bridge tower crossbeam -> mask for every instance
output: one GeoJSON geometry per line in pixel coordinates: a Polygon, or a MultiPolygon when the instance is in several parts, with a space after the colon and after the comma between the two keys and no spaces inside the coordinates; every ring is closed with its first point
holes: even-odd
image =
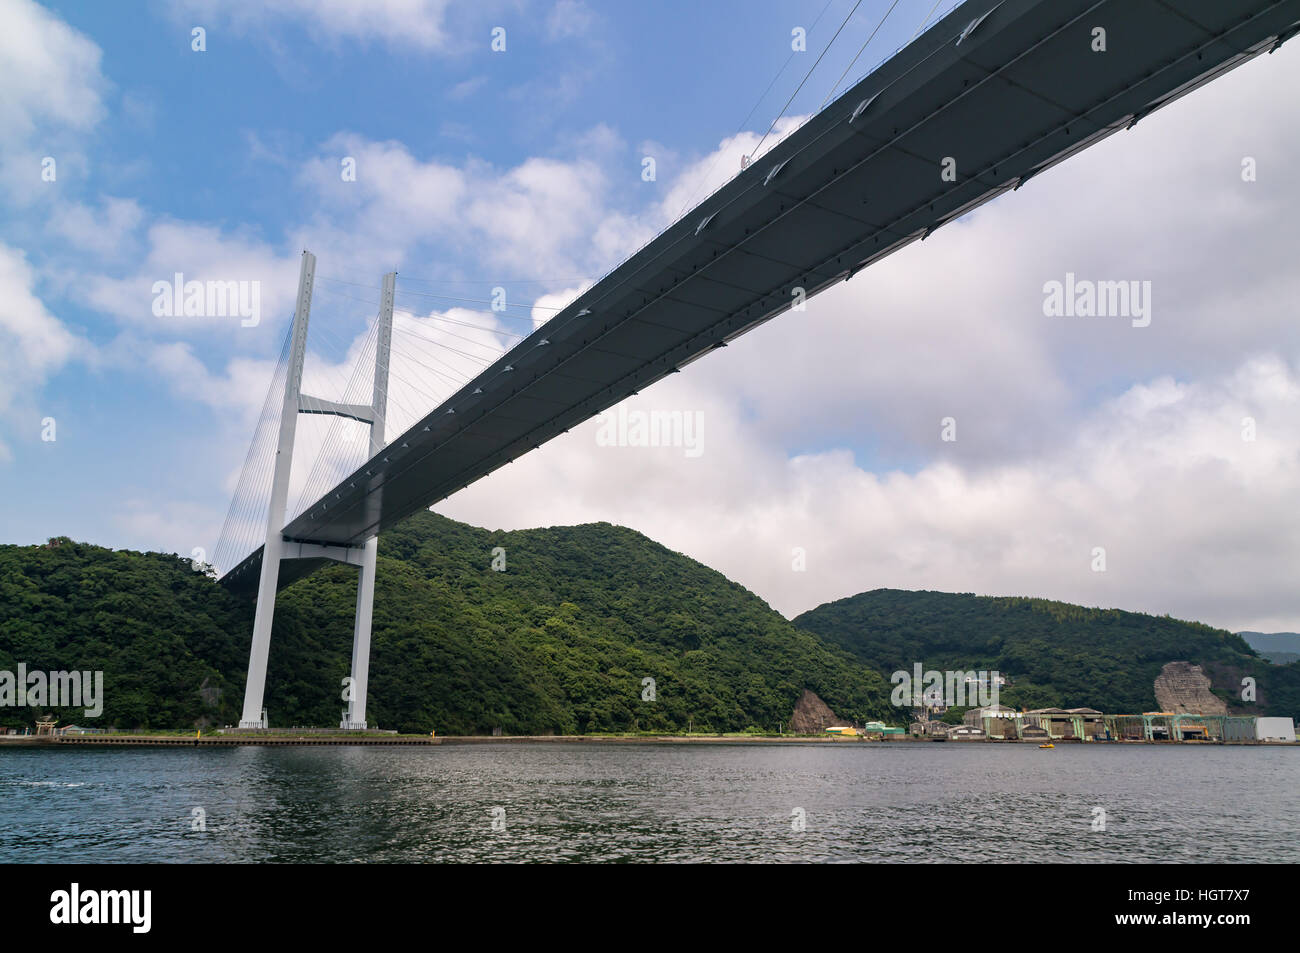
{"type": "Polygon", "coordinates": [[[301,388],[316,259],[310,251],[303,252],[269,507],[248,671],[240,728],[268,728],[263,702],[271,633],[281,562],[292,559],[328,559],[359,566],[359,572],[350,681],[340,725],[342,729],[364,730],[367,726],[366,706],[378,539],[376,535],[357,545],[324,545],[288,540],[284,535],[289,484],[298,414],[305,413],[335,415],[366,423],[370,429],[369,451],[372,457],[385,446],[385,424],[396,272],[384,275],[379,315],[372,400],[369,405],[346,404],[303,395],[301,388]]]}

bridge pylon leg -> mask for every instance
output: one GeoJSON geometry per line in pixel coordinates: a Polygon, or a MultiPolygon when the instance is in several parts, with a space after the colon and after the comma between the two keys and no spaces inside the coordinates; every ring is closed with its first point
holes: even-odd
{"type": "Polygon", "coordinates": [[[271,634],[280,563],[280,547],[278,539],[274,542],[268,538],[264,551],[254,625],[243,711],[239,728],[268,728],[263,703],[271,634]]]}
{"type": "Polygon", "coordinates": [[[283,404],[267,519],[267,533],[264,547],[244,703],[240,728],[268,728],[263,708],[266,673],[280,565],[284,550],[283,526],[285,521],[290,473],[299,406],[300,392],[316,260],[310,252],[303,251],[298,294],[294,317],[283,404]]]}
{"type": "Polygon", "coordinates": [[[368,674],[377,560],[377,537],[372,537],[365,542],[358,584],[354,630],[354,640],[351,664],[351,681],[348,706],[344,709],[340,729],[363,730],[367,729],[366,712],[368,674]]]}

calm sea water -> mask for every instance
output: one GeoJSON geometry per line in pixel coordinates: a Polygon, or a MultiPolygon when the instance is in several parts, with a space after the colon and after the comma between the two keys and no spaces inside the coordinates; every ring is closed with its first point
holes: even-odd
{"type": "Polygon", "coordinates": [[[1295,862],[1300,860],[1300,831],[1295,792],[1300,789],[1300,749],[1066,746],[1047,751],[1024,745],[892,744],[741,746],[515,744],[416,748],[0,749],[0,862],[827,861],[1016,861],[1295,862]],[[1106,831],[1092,831],[1095,807],[1106,811],[1106,831]],[[192,831],[193,808],[204,810],[206,831],[192,831]],[[807,828],[795,831],[801,809],[807,828]]]}

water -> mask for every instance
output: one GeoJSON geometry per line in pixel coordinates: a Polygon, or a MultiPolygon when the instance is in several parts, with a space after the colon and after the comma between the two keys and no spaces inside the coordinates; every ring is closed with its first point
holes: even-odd
{"type": "Polygon", "coordinates": [[[1300,860],[1300,827],[1293,794],[1300,786],[1300,748],[1066,745],[1047,752],[1030,745],[852,744],[769,746],[512,744],[407,748],[0,749],[0,862],[240,862],[627,861],[1014,861],[1295,862],[1300,860]],[[206,831],[190,830],[194,807],[205,810],[206,831]],[[1106,831],[1091,830],[1096,807],[1106,811],[1106,831]],[[493,808],[504,809],[504,831],[493,831],[493,808]],[[796,808],[806,815],[806,830],[795,832],[796,808]]]}

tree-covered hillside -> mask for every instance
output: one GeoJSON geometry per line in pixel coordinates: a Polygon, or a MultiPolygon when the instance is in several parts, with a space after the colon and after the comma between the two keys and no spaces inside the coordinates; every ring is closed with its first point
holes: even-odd
{"type": "MultiPolygon", "coordinates": [[[[605,524],[493,533],[424,512],[383,534],[380,543],[368,713],[371,723],[412,732],[523,733],[772,729],[786,721],[804,688],[817,693],[843,718],[901,723],[903,717],[889,703],[888,673],[922,662],[927,669],[998,670],[1013,680],[1001,700],[1020,707],[1089,706],[1115,713],[1153,709],[1153,679],[1166,661],[1201,663],[1233,711],[1300,716],[1300,665],[1267,665],[1237,636],[1198,623],[1035,600],[881,589],[827,604],[788,622],[745,588],[631,530],[605,524]],[[1258,679],[1259,705],[1243,706],[1233,690],[1245,675],[1258,679]],[[654,679],[655,701],[642,701],[646,678],[654,679]],[[491,569],[497,548],[506,571],[491,569]]],[[[0,546],[0,671],[103,670],[106,683],[102,726],[166,728],[235,723],[240,713],[253,607],[177,556],[119,551],[63,540],[54,546],[0,546]]],[[[331,566],[283,591],[278,600],[266,700],[273,726],[338,725],[341,681],[348,673],[357,575],[353,567],[331,566]]],[[[0,726],[31,725],[36,711],[0,707],[0,726]]],[[[88,723],[81,710],[57,710],[61,723],[88,723]]]]}
{"type": "Polygon", "coordinates": [[[846,649],[885,675],[922,663],[927,670],[997,670],[1012,682],[1001,694],[1001,702],[1016,707],[1092,707],[1112,714],[1151,711],[1157,705],[1152,684],[1165,662],[1183,660],[1202,665],[1216,692],[1234,713],[1256,713],[1300,717],[1300,665],[1274,666],[1259,658],[1240,636],[1198,623],[1111,609],[1094,609],[1040,599],[985,597],[966,594],[878,589],[820,606],[793,619],[795,625],[846,649]],[[1257,705],[1243,704],[1239,694],[1242,677],[1256,678],[1257,705]]]}
{"type": "MultiPolygon", "coordinates": [[[[16,673],[20,662],[30,671],[104,671],[104,711],[97,723],[125,726],[186,726],[217,710],[203,702],[201,688],[209,699],[229,695],[231,686],[219,662],[233,658],[239,633],[249,631],[251,610],[228,596],[214,581],[177,556],[112,550],[60,538],[45,546],[0,546],[0,671],[16,673]]],[[[28,708],[0,707],[0,726],[30,726],[38,713],[28,708]]],[[[46,708],[66,723],[94,725],[81,710],[46,708]]],[[[243,649],[246,653],[249,634],[244,634],[243,649]]]]}
{"type": "MultiPolygon", "coordinates": [[[[883,678],[845,653],[794,627],[745,588],[631,530],[605,524],[511,532],[486,531],[422,512],[380,537],[368,714],[372,724],[414,732],[465,733],[567,733],[645,729],[662,731],[772,729],[788,719],[800,692],[811,688],[844,718],[897,720],[883,678]],[[505,572],[492,571],[493,548],[504,549],[505,572]],[[646,678],[654,678],[655,701],[642,701],[646,678]]],[[[55,548],[0,546],[0,670],[102,669],[105,673],[105,710],[99,725],[166,727],[238,721],[251,627],[252,602],[236,600],[179,556],[114,551],[69,541],[55,548]]],[[[333,566],[283,591],[277,605],[266,700],[272,725],[337,725],[342,707],[340,681],[348,673],[357,575],[352,567],[333,566]]],[[[0,708],[0,725],[31,724],[31,711],[0,708]]],[[[86,722],[81,711],[58,711],[62,722],[86,722]]]]}

